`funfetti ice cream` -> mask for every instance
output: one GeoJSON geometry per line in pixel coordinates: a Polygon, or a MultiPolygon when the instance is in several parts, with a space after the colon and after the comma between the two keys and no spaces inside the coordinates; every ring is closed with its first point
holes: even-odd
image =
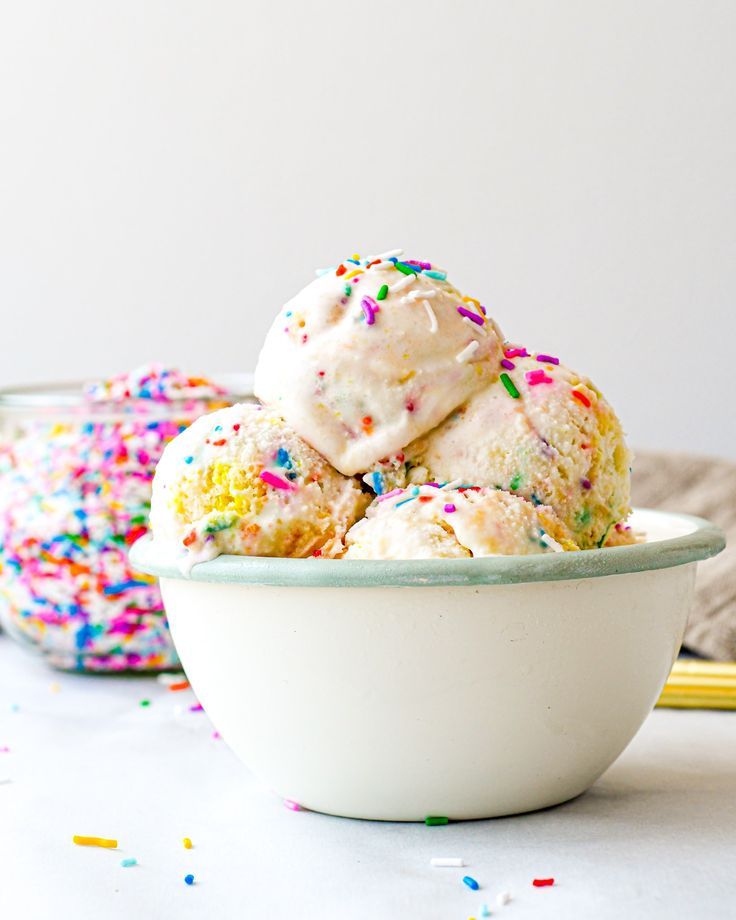
{"type": "Polygon", "coordinates": [[[350,258],[323,273],[282,308],[266,338],[255,372],[255,393],[344,475],[366,472],[439,424],[449,413],[498,376],[502,356],[499,332],[479,301],[464,296],[447,280],[445,271],[428,262],[402,259],[400,250],[370,259],[350,258]]]}
{"type": "MultiPolygon", "coordinates": [[[[541,353],[529,354],[525,348],[506,345],[501,376],[457,409],[436,429],[405,449],[410,479],[446,481],[458,478],[473,484],[500,488],[553,508],[581,548],[601,547],[616,524],[625,520],[630,511],[630,456],[619,421],[613,410],[591,381],[560,364],[557,357],[541,353]]],[[[618,530],[616,542],[626,542],[626,531],[618,530]]]]}
{"type": "Polygon", "coordinates": [[[493,489],[463,488],[442,488],[433,483],[385,493],[374,501],[364,518],[355,524],[347,533],[345,559],[408,559],[482,557],[497,555],[518,555],[575,550],[579,547],[552,509],[542,505],[537,506],[520,496],[493,489]]]}
{"type": "Polygon", "coordinates": [[[273,412],[255,404],[238,404],[201,417],[167,446],[154,477],[150,520],[154,540],[177,548],[183,570],[222,553],[266,556],[299,557],[340,554],[343,534],[363,513],[368,501],[355,480],[342,476],[273,412]]]}

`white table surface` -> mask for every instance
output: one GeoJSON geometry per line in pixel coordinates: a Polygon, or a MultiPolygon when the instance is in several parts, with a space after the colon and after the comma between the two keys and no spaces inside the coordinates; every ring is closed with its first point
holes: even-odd
{"type": "Polygon", "coordinates": [[[75,920],[119,918],[198,918],[438,920],[480,918],[481,904],[487,901],[494,917],[600,920],[628,918],[732,918],[736,916],[736,713],[655,711],[624,755],[587,794],[566,805],[531,815],[437,827],[355,821],[290,810],[254,780],[214,732],[205,714],[190,711],[192,692],[171,692],[151,678],[94,677],[59,674],[0,635],[0,750],[0,806],[0,917],[75,920]],[[117,837],[117,851],[73,846],[72,834],[117,837]],[[462,856],[465,870],[429,868],[432,856],[462,856]],[[466,872],[480,881],[481,891],[471,893],[460,880],[466,872]],[[495,907],[496,895],[509,889],[514,899],[506,908],[495,907]],[[533,889],[532,878],[554,876],[553,888],[533,889]],[[133,856],[140,865],[122,869],[120,859],[133,856]],[[190,836],[195,848],[185,851],[180,840],[190,836]],[[182,880],[189,871],[197,878],[192,888],[182,880]]]}

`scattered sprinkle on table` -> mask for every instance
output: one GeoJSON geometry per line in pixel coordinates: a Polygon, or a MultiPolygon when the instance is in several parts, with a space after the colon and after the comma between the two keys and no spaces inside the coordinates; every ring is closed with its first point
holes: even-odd
{"type": "Polygon", "coordinates": [[[430,860],[430,865],[434,867],[460,867],[464,866],[464,862],[462,858],[450,857],[435,857],[430,860]]]}
{"type": "Polygon", "coordinates": [[[137,858],[126,858],[122,859],[120,865],[125,868],[133,867],[137,865],[137,858]]]}
{"type": "Polygon", "coordinates": [[[492,916],[487,904],[484,903],[481,908],[481,912],[480,914],[481,918],[486,918],[492,916]]]}
{"type": "Polygon", "coordinates": [[[425,826],[434,826],[447,825],[449,822],[449,818],[442,816],[426,816],[425,819],[425,826]]]}
{"type": "Polygon", "coordinates": [[[188,886],[192,886],[194,883],[195,878],[193,874],[188,874],[184,877],[184,881],[188,886]]]}
{"type": "Polygon", "coordinates": [[[149,706],[151,705],[151,701],[147,699],[142,699],[144,700],[141,700],[139,705],[144,708],[149,706]]]}
{"type": "Polygon", "coordinates": [[[72,839],[74,844],[82,846],[88,846],[115,849],[118,845],[118,841],[114,839],[91,836],[74,835],[72,839]]]}
{"type": "Polygon", "coordinates": [[[185,690],[189,688],[190,686],[189,682],[185,680],[171,683],[168,685],[168,689],[173,692],[185,690]]]}
{"type": "Polygon", "coordinates": [[[532,883],[534,887],[546,887],[554,885],[554,878],[541,878],[539,879],[534,879],[532,883]]]}
{"type": "Polygon", "coordinates": [[[497,906],[506,906],[512,899],[511,893],[507,891],[503,891],[497,896],[496,900],[497,906]]]}
{"type": "Polygon", "coordinates": [[[191,839],[188,837],[184,837],[182,843],[184,848],[187,849],[192,849],[193,845],[191,839]]]}
{"type": "Polygon", "coordinates": [[[293,811],[299,811],[303,810],[301,805],[297,802],[293,800],[288,799],[284,799],[283,803],[285,807],[293,811]]]}
{"type": "Polygon", "coordinates": [[[470,889],[475,891],[479,889],[480,887],[479,883],[473,878],[469,876],[465,876],[462,880],[465,885],[470,889]]]}

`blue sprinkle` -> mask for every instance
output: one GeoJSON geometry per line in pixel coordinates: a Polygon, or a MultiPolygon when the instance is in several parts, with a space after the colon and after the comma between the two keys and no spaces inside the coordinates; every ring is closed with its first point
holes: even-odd
{"type": "Polygon", "coordinates": [[[347,259],[346,261],[356,265],[356,266],[360,266],[361,262],[354,259],[347,259]]]}
{"type": "Polygon", "coordinates": [[[434,270],[424,270],[424,274],[429,277],[439,280],[446,280],[447,276],[447,273],[434,270]]]}
{"type": "Polygon", "coordinates": [[[184,878],[185,883],[190,886],[194,884],[194,875],[190,874],[187,874],[184,878]]]}
{"type": "Polygon", "coordinates": [[[286,474],[286,478],[291,481],[294,481],[297,477],[298,474],[294,471],[291,471],[286,474]]]}
{"type": "Polygon", "coordinates": [[[465,876],[462,880],[465,885],[472,890],[477,891],[480,887],[478,882],[473,878],[469,876],[465,876]]]}
{"type": "Polygon", "coordinates": [[[286,311],[285,316],[287,317],[291,317],[292,315],[292,311],[286,311]]]}
{"type": "Polygon", "coordinates": [[[221,425],[217,425],[216,427],[215,425],[214,431],[220,431],[222,430],[222,426],[221,425]]]}
{"type": "Polygon", "coordinates": [[[395,509],[398,508],[407,503],[415,500],[415,497],[410,497],[399,502],[395,505],[395,509]]]}
{"type": "Polygon", "coordinates": [[[383,476],[378,472],[372,472],[371,477],[374,491],[378,496],[382,495],[384,491],[383,482],[383,476]]]}
{"type": "Polygon", "coordinates": [[[132,867],[137,865],[137,859],[133,858],[126,858],[122,859],[120,865],[125,868],[132,867]]]}
{"type": "Polygon", "coordinates": [[[420,492],[420,488],[416,486],[412,488],[411,493],[414,496],[418,496],[420,492]]]}
{"type": "Polygon", "coordinates": [[[188,456],[184,458],[184,462],[187,464],[191,464],[193,461],[193,456],[188,456]]]}
{"type": "Polygon", "coordinates": [[[102,593],[107,596],[119,594],[131,588],[140,587],[146,587],[148,583],[135,580],[129,580],[127,581],[116,584],[105,586],[102,593]]]}
{"type": "Polygon", "coordinates": [[[283,467],[291,468],[292,465],[288,451],[283,448],[279,448],[277,454],[276,461],[278,466],[283,467]]]}

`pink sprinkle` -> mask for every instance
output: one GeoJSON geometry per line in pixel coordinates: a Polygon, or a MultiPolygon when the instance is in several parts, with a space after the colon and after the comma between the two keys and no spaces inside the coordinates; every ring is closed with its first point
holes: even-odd
{"type": "Polygon", "coordinates": [[[260,478],[269,485],[270,485],[274,488],[289,491],[294,489],[292,484],[267,470],[265,470],[260,473],[260,478]]]}
{"type": "Polygon", "coordinates": [[[456,511],[456,507],[453,503],[449,503],[444,505],[444,511],[447,513],[452,513],[456,511]]]}
{"type": "Polygon", "coordinates": [[[200,712],[204,711],[202,704],[198,703],[192,705],[190,705],[189,710],[192,712],[200,712]]]}
{"type": "Polygon", "coordinates": [[[503,367],[509,370],[514,370],[515,366],[513,362],[505,358],[500,362],[503,367]]]}
{"type": "Polygon", "coordinates": [[[546,374],[543,369],[539,369],[526,372],[525,377],[530,386],[546,383],[552,383],[553,379],[546,374]]]}
{"type": "Polygon", "coordinates": [[[294,800],[284,799],[283,803],[285,807],[293,811],[302,811],[302,806],[294,800]]]}
{"type": "Polygon", "coordinates": [[[518,357],[527,357],[528,355],[526,348],[520,347],[515,347],[504,350],[504,354],[506,358],[510,359],[518,357]]]}
{"type": "Polygon", "coordinates": [[[10,748],[7,746],[4,746],[0,747],[0,753],[10,753],[10,748]]]}
{"type": "Polygon", "coordinates": [[[559,360],[557,357],[551,356],[544,354],[538,353],[536,356],[536,360],[540,362],[553,364],[554,365],[559,365],[559,360]]]}
{"type": "Polygon", "coordinates": [[[430,262],[424,262],[416,260],[406,260],[403,264],[415,266],[423,270],[431,270],[432,267],[430,262]]]}
{"type": "Polygon", "coordinates": [[[212,736],[213,739],[217,740],[221,739],[221,734],[217,731],[213,731],[212,736]]]}
{"type": "Polygon", "coordinates": [[[381,502],[391,498],[400,494],[405,490],[398,488],[377,497],[376,501],[381,502]]]}
{"type": "Polygon", "coordinates": [[[372,298],[368,296],[364,296],[361,301],[361,305],[365,316],[367,325],[373,325],[375,322],[375,315],[380,309],[376,301],[372,298]]]}
{"type": "Polygon", "coordinates": [[[481,316],[469,310],[465,307],[457,307],[457,312],[461,315],[469,319],[476,324],[480,326],[484,326],[484,318],[481,316]]]}

